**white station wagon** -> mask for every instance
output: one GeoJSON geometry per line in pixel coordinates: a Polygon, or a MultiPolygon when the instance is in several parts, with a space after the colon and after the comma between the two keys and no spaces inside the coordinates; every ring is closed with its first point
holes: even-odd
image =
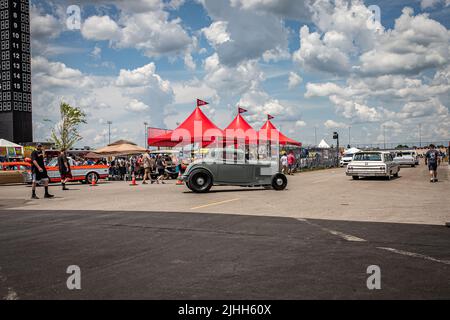
{"type": "Polygon", "coordinates": [[[346,175],[351,177],[356,180],[362,177],[385,177],[390,180],[392,176],[398,177],[400,169],[399,164],[394,161],[393,156],[390,152],[384,151],[365,151],[363,152],[359,152],[354,155],[352,162],[349,163],[346,170],[346,175]]]}

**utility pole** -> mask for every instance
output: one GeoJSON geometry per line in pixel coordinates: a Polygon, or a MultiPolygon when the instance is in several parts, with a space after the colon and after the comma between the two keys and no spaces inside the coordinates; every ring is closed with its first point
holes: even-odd
{"type": "Polygon", "coordinates": [[[147,150],[148,148],[148,133],[147,129],[148,123],[146,122],[144,122],[145,130],[145,135],[144,133],[145,140],[145,144],[144,144],[147,150]]]}
{"type": "Polygon", "coordinates": [[[386,150],[386,127],[387,126],[383,125],[383,129],[384,141],[384,150],[386,150]]]}
{"type": "Polygon", "coordinates": [[[421,130],[422,124],[419,124],[419,141],[420,139],[419,145],[421,149],[422,146],[422,135],[421,130]]]}
{"type": "Polygon", "coordinates": [[[315,125],[314,130],[314,140],[315,138],[314,142],[315,140],[315,146],[317,146],[317,128],[315,125]]]}
{"type": "Polygon", "coordinates": [[[349,135],[349,141],[348,144],[350,148],[351,145],[351,127],[350,125],[348,129],[349,135]]]}
{"type": "Polygon", "coordinates": [[[111,144],[111,127],[112,121],[107,121],[108,127],[108,135],[109,137],[108,142],[109,140],[108,144],[111,144]]]}

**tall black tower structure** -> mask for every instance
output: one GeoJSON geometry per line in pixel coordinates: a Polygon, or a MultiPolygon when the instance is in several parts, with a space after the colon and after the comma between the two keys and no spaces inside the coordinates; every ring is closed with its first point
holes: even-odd
{"type": "Polygon", "coordinates": [[[29,142],[33,141],[32,122],[31,75],[30,27],[29,0],[0,0],[0,47],[1,51],[0,88],[0,137],[17,143],[24,142],[29,142]]]}

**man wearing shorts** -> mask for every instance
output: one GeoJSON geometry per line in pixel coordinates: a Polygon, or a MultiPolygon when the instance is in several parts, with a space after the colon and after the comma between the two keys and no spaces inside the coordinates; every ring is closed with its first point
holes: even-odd
{"type": "Polygon", "coordinates": [[[143,154],[143,156],[142,160],[144,169],[143,182],[142,184],[147,184],[146,180],[149,179],[150,179],[152,184],[154,183],[153,179],[151,177],[152,163],[152,159],[150,155],[149,154],[149,150],[147,150],[146,153],[143,154]]]}
{"type": "Polygon", "coordinates": [[[65,150],[61,150],[61,152],[58,158],[58,165],[61,178],[62,188],[63,191],[68,190],[70,189],[66,188],[66,183],[72,178],[71,171],[68,159],[67,158],[66,152],[65,150]]]}
{"type": "Polygon", "coordinates": [[[426,153],[425,158],[425,164],[428,165],[428,168],[430,172],[430,182],[436,182],[438,181],[437,176],[437,168],[440,163],[440,156],[439,151],[435,149],[435,145],[431,144],[430,146],[430,150],[426,153]]]}
{"type": "Polygon", "coordinates": [[[295,164],[295,157],[293,151],[290,151],[287,157],[288,163],[288,174],[291,175],[293,174],[293,172],[295,164]]]}
{"type": "Polygon", "coordinates": [[[31,153],[32,165],[32,199],[40,199],[36,195],[36,183],[44,183],[45,191],[44,198],[53,198],[54,196],[48,193],[48,186],[49,180],[48,176],[47,171],[44,164],[44,155],[41,144],[38,144],[37,149],[31,153]]]}
{"type": "Polygon", "coordinates": [[[158,185],[160,181],[163,185],[164,184],[165,174],[166,163],[162,154],[159,154],[156,161],[156,166],[158,173],[158,177],[156,181],[158,185]]]}

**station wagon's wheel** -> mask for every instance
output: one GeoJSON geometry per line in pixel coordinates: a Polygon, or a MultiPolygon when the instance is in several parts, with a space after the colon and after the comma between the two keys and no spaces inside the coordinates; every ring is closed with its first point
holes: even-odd
{"type": "Polygon", "coordinates": [[[355,180],[359,180],[359,176],[352,176],[352,179],[355,180]]]}
{"type": "Polygon", "coordinates": [[[194,172],[189,176],[189,178],[187,184],[188,188],[197,193],[204,193],[209,191],[213,184],[213,180],[211,174],[208,172],[204,170],[199,170],[194,172]]]}
{"type": "Polygon", "coordinates": [[[285,175],[280,173],[277,174],[272,177],[272,188],[278,191],[284,190],[286,188],[287,184],[287,179],[285,175]]]}
{"type": "Polygon", "coordinates": [[[396,178],[400,177],[399,176],[399,172],[395,173],[393,176],[396,178]]]}
{"type": "Polygon", "coordinates": [[[92,182],[95,178],[95,182],[98,183],[99,177],[99,175],[98,174],[94,172],[92,172],[88,173],[85,177],[85,182],[89,184],[92,184],[92,182]]]}

